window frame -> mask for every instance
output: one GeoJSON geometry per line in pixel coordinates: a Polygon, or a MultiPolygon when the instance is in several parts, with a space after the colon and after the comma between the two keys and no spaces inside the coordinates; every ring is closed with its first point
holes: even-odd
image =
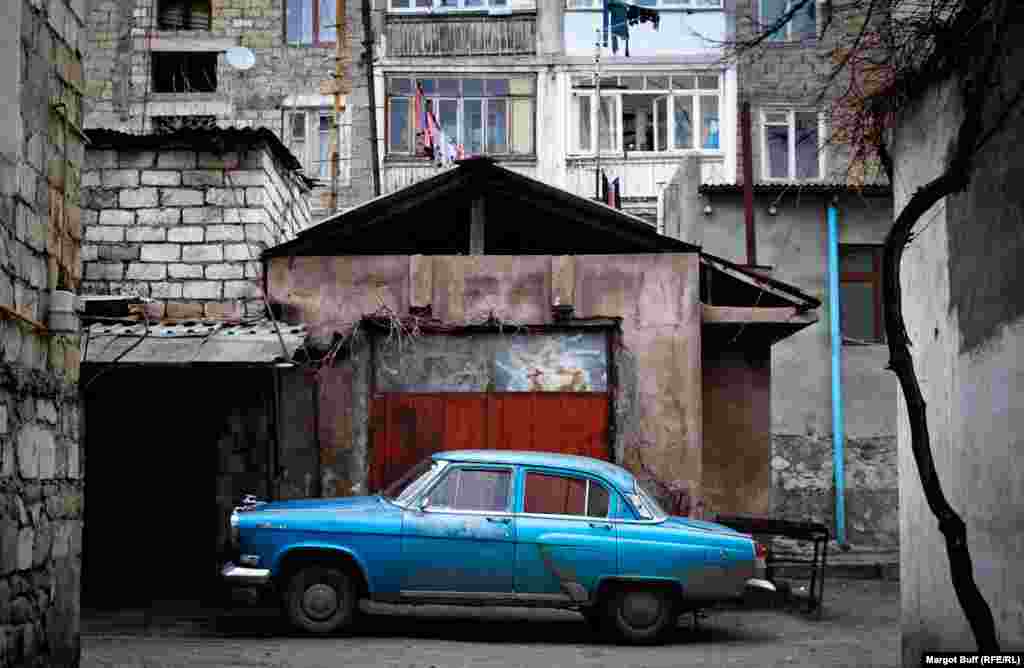
{"type": "Polygon", "coordinates": [[[511,465],[494,465],[483,463],[463,463],[449,462],[442,474],[432,481],[426,489],[421,491],[413,503],[422,512],[499,516],[513,515],[515,509],[516,493],[516,474],[515,467],[511,465]],[[504,510],[476,510],[434,506],[422,506],[423,501],[429,499],[432,493],[450,476],[465,470],[494,471],[509,473],[509,481],[504,510]]]}
{"type": "MultiPolygon", "coordinates": [[[[327,161],[325,173],[321,175],[320,145],[322,133],[319,129],[320,119],[326,117],[329,121],[334,115],[334,107],[285,107],[285,143],[302,165],[305,176],[330,183],[330,160],[327,161]],[[296,154],[294,146],[297,142],[294,133],[293,119],[294,115],[303,115],[305,135],[302,139],[302,155],[296,154]]],[[[337,118],[340,139],[339,152],[339,185],[350,185],[350,172],[348,168],[351,154],[350,147],[351,143],[348,129],[350,125],[350,108],[346,107],[337,118]]],[[[333,126],[330,126],[326,135],[328,147],[328,155],[333,126]]]]}
{"type": "MultiPolygon", "coordinates": [[[[796,43],[812,40],[817,40],[818,32],[818,0],[809,0],[815,8],[815,22],[813,34],[793,36],[793,19],[795,15],[775,32],[765,38],[765,44],[796,43]]],[[[768,21],[765,16],[766,0],[758,0],[758,6],[757,15],[760,28],[762,32],[774,24],[774,20],[768,21]]],[[[786,6],[782,13],[785,14],[791,10],[794,0],[786,0],[786,6]]]]}
{"type": "Polygon", "coordinates": [[[761,180],[780,183],[785,182],[811,183],[825,180],[827,165],[826,144],[823,139],[826,135],[825,116],[820,110],[803,107],[761,107],[759,116],[760,124],[761,180]],[[814,113],[817,118],[817,132],[818,136],[817,157],[818,175],[814,177],[797,177],[796,130],[796,113],[814,113]],[[768,143],[768,126],[781,126],[781,123],[767,121],[767,115],[778,113],[787,113],[787,177],[773,177],[770,173],[768,143]]]}
{"type": "Polygon", "coordinates": [[[614,488],[604,482],[589,475],[578,472],[537,467],[521,467],[521,484],[517,495],[515,507],[518,514],[527,517],[563,519],[582,521],[612,520],[615,499],[614,488]],[[526,512],[526,493],[527,477],[532,473],[545,476],[570,478],[587,481],[584,499],[584,515],[571,514],[526,512]],[[605,516],[589,516],[589,503],[591,486],[596,484],[604,490],[608,498],[605,516]]]}
{"type": "Polygon", "coordinates": [[[843,243],[838,245],[839,267],[839,289],[840,313],[843,309],[843,284],[871,285],[872,289],[873,305],[873,322],[874,338],[870,340],[862,340],[847,336],[845,332],[839,330],[843,345],[882,345],[886,344],[882,292],[882,259],[883,245],[866,243],[843,243]],[[872,268],[871,272],[851,271],[843,271],[842,266],[842,261],[844,250],[870,250],[872,254],[872,268]]]}
{"type": "MultiPolygon", "coordinates": [[[[696,10],[701,11],[724,10],[724,2],[720,0],[679,0],[672,2],[665,0],[654,0],[654,2],[635,2],[639,6],[656,9],[660,11],[673,10],[691,12],[696,10]]],[[[590,10],[601,10],[601,0],[565,0],[565,9],[569,11],[590,10]]]]}
{"type": "Polygon", "coordinates": [[[385,161],[429,161],[428,157],[416,156],[415,122],[413,116],[415,108],[415,92],[408,94],[390,94],[390,82],[394,79],[408,79],[414,82],[426,79],[456,79],[459,83],[458,95],[436,92],[424,93],[424,100],[433,104],[439,101],[456,101],[456,113],[457,139],[465,139],[466,123],[465,101],[481,101],[481,130],[484,150],[480,154],[471,153],[468,146],[464,146],[467,157],[478,155],[504,160],[535,160],[537,153],[537,80],[535,72],[523,72],[497,73],[491,72],[464,72],[460,73],[402,73],[385,75],[385,102],[384,117],[385,161]],[[463,93],[462,81],[474,79],[489,80],[511,79],[516,77],[530,78],[532,92],[528,94],[512,94],[510,84],[508,93],[503,95],[463,93]],[[513,110],[517,101],[530,101],[530,153],[511,152],[516,142],[513,137],[513,110]],[[408,107],[407,151],[393,151],[391,143],[392,105],[395,98],[406,100],[408,107]],[[505,153],[489,153],[490,125],[490,103],[493,99],[503,101],[505,109],[505,153]]]}
{"type": "MultiPolygon", "coordinates": [[[[286,46],[297,47],[335,47],[338,31],[338,25],[334,26],[335,34],[335,39],[328,41],[320,41],[320,34],[322,26],[320,24],[320,0],[284,0],[282,16],[284,42],[286,46]],[[288,33],[288,8],[294,4],[299,5],[305,2],[310,2],[312,6],[312,41],[308,43],[301,41],[290,41],[288,33]]],[[[337,25],[338,20],[336,16],[335,20],[337,25]]]]}
{"type": "MultiPolygon", "coordinates": [[[[617,111],[616,132],[612,143],[614,148],[600,148],[601,153],[610,155],[626,153],[640,157],[654,157],[695,153],[703,155],[724,155],[722,125],[722,116],[724,105],[724,83],[723,72],[700,70],[695,71],[655,72],[620,72],[603,74],[601,79],[616,78],[620,83],[623,78],[644,78],[644,87],[636,89],[615,88],[606,90],[602,85],[601,98],[614,97],[617,111]],[[666,97],[666,134],[668,147],[664,150],[646,149],[624,149],[624,109],[623,98],[630,95],[666,97]],[[701,109],[702,97],[717,97],[718,127],[718,148],[707,148],[701,146],[704,126],[701,109]],[[679,148],[676,144],[676,100],[687,97],[692,102],[691,137],[691,146],[679,148]],[[695,86],[689,89],[676,87],[670,77],[693,77],[695,86]],[[648,78],[661,77],[669,78],[669,87],[648,88],[648,78]],[[715,76],[717,86],[713,89],[700,87],[700,78],[715,76]]],[[[573,156],[584,157],[596,155],[596,143],[599,137],[596,97],[596,88],[592,85],[574,85],[572,75],[569,82],[568,126],[570,135],[569,153],[573,156]],[[590,149],[580,149],[575,106],[571,100],[575,97],[590,97],[590,149]]],[[[651,118],[656,118],[656,109],[652,103],[651,118]]],[[[577,78],[588,77],[576,73],[577,78]]]]}

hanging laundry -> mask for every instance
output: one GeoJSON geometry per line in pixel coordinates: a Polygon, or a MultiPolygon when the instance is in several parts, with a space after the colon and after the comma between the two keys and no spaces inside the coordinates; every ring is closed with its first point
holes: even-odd
{"type": "Polygon", "coordinates": [[[427,116],[428,112],[427,107],[428,102],[425,98],[419,80],[416,83],[416,91],[414,99],[414,134],[415,138],[414,155],[418,157],[432,157],[433,152],[430,138],[429,127],[427,116]]]}
{"type": "Polygon", "coordinates": [[[622,207],[621,203],[620,180],[621,177],[616,177],[611,184],[611,189],[609,206],[611,206],[617,209],[621,209],[622,207]]]}
{"type": "Polygon", "coordinates": [[[607,46],[607,37],[610,31],[612,54],[618,53],[618,38],[623,39],[625,44],[625,56],[629,58],[629,26],[634,26],[644,23],[650,22],[656,31],[660,25],[660,16],[657,10],[626,3],[621,0],[604,0],[603,13],[604,39],[604,45],[607,46]]]}

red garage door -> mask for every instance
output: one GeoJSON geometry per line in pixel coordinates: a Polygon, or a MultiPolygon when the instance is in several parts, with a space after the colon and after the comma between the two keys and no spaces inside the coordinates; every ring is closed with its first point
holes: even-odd
{"type": "Polygon", "coordinates": [[[370,491],[377,491],[385,487],[421,460],[438,451],[457,449],[531,450],[583,455],[609,460],[608,429],[609,399],[607,393],[512,393],[386,393],[377,395],[371,402],[371,450],[369,480],[370,491]]]}

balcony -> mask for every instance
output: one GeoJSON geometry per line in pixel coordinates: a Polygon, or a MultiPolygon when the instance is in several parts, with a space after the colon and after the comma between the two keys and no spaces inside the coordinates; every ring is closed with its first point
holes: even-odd
{"type": "MultiPolygon", "coordinates": [[[[662,184],[668,183],[674,176],[681,163],[682,155],[663,156],[630,154],[627,159],[619,154],[600,158],[600,167],[610,179],[620,178],[620,195],[624,198],[657,198],[662,184]]],[[[584,197],[593,197],[595,193],[595,175],[596,163],[593,157],[567,158],[566,163],[566,190],[584,197]]],[[[719,184],[733,181],[726,176],[724,156],[701,156],[701,184],[719,184]]]]}
{"type": "Polygon", "coordinates": [[[495,56],[532,55],[536,50],[536,13],[513,14],[504,16],[484,14],[435,14],[417,14],[388,15],[386,29],[387,57],[495,56]]]}

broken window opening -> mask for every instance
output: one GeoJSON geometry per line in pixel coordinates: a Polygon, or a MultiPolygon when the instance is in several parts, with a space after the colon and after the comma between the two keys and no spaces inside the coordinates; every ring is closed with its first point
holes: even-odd
{"type": "Polygon", "coordinates": [[[211,29],[211,0],[160,0],[158,11],[158,29],[163,30],[203,30],[207,31],[211,29]]]}
{"type": "Polygon", "coordinates": [[[190,93],[217,92],[217,52],[153,52],[152,58],[153,92],[158,93],[190,93]]]}

